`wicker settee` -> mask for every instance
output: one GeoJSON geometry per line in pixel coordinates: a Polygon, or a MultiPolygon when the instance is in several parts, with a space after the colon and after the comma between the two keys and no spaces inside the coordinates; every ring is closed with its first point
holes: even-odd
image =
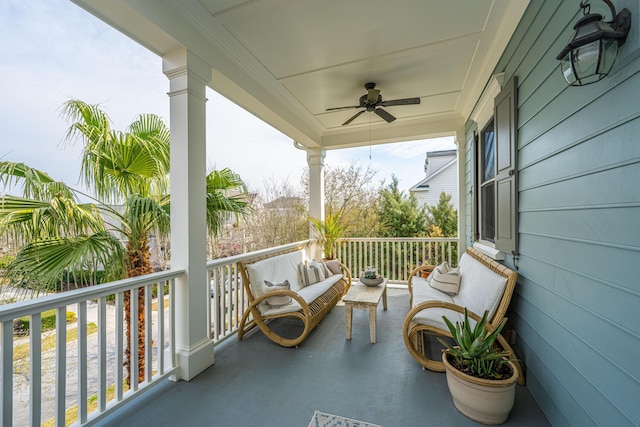
{"type": "MultiPolygon", "coordinates": [[[[470,247],[462,257],[459,264],[460,285],[458,293],[452,296],[430,286],[427,279],[421,277],[423,271],[432,272],[435,266],[424,265],[415,269],[407,282],[411,295],[410,303],[411,309],[405,317],[403,325],[403,338],[408,351],[424,368],[440,372],[445,372],[440,354],[433,354],[428,344],[433,342],[432,337],[452,337],[442,318],[443,315],[454,323],[461,320],[466,306],[470,318],[479,321],[485,310],[489,312],[487,327],[494,329],[505,316],[517,281],[517,273],[470,247]]],[[[497,340],[501,347],[515,357],[512,348],[501,334],[497,340]]],[[[519,373],[519,383],[524,385],[524,378],[520,364],[516,362],[519,373]]]]}
{"type": "Polygon", "coordinates": [[[347,267],[337,261],[327,264],[335,270],[318,282],[307,285],[300,272],[300,264],[307,261],[305,246],[300,246],[281,252],[269,254],[239,263],[243,286],[248,297],[249,304],[242,317],[238,331],[238,339],[241,340],[246,333],[256,326],[273,342],[284,347],[294,347],[300,344],[338,302],[351,286],[351,274],[347,267]],[[295,336],[286,336],[272,328],[272,320],[284,318],[298,319],[302,326],[294,330],[300,332],[295,336]],[[288,280],[290,286],[289,290],[284,289],[274,290],[265,285],[265,281],[280,282],[288,280]],[[269,303],[275,298],[282,299],[289,299],[290,303],[274,306],[269,303]]]}

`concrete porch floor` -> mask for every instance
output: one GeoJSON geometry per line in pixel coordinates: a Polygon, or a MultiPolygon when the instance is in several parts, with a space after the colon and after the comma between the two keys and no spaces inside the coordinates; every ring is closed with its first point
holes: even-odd
{"type": "MultiPolygon", "coordinates": [[[[250,334],[241,342],[231,338],[216,348],[216,364],[189,382],[166,382],[97,425],[106,426],[254,426],[258,427],[307,426],[315,410],[390,427],[425,426],[476,426],[480,425],[459,413],[451,401],[444,374],[423,370],[405,349],[400,328],[409,305],[409,293],[403,289],[389,289],[389,309],[385,312],[379,304],[377,323],[377,344],[372,344],[369,339],[368,313],[363,310],[354,310],[352,340],[345,340],[344,307],[339,303],[298,349],[283,348],[270,342],[259,331],[250,334]]],[[[504,426],[546,426],[550,425],[526,388],[517,385],[515,406],[504,426]]]]}

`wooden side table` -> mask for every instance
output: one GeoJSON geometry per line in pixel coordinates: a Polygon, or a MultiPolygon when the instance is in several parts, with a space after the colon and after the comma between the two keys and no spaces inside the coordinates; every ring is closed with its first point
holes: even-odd
{"type": "Polygon", "coordinates": [[[352,285],[347,293],[342,300],[345,305],[345,315],[346,339],[350,340],[352,333],[352,318],[353,308],[364,309],[368,310],[369,314],[370,337],[371,343],[376,343],[376,317],[377,307],[382,296],[384,310],[387,310],[387,293],[386,289],[388,281],[386,277],[381,284],[375,287],[370,287],[358,282],[352,285]]]}

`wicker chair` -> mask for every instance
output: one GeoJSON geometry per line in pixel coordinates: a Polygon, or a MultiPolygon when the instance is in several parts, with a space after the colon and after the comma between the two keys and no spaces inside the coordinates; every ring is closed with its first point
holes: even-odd
{"type": "MultiPolygon", "coordinates": [[[[444,312],[449,311],[448,318],[450,319],[458,313],[464,313],[464,307],[453,302],[442,292],[442,300],[431,298],[414,302],[415,282],[423,280],[419,278],[422,271],[432,272],[435,267],[430,265],[422,265],[414,270],[408,280],[408,285],[411,296],[410,301],[411,309],[405,317],[403,325],[403,338],[408,351],[424,368],[434,371],[441,372],[445,370],[440,357],[429,359],[425,341],[430,336],[451,338],[451,334],[446,327],[435,326],[439,321],[438,317],[444,312]],[[426,310],[433,310],[432,314],[437,312],[432,322],[423,320],[427,314],[426,310]]],[[[483,266],[507,280],[493,315],[488,321],[487,326],[491,330],[495,329],[505,316],[516,284],[517,273],[483,254],[476,249],[468,248],[466,253],[475,260],[479,261],[483,266]]],[[[506,339],[501,335],[496,339],[500,346],[515,359],[515,354],[506,339]]],[[[516,366],[519,372],[519,384],[524,385],[524,377],[520,364],[516,361],[516,366]]],[[[475,313],[469,310],[469,317],[479,322],[483,313],[475,313]]],[[[465,287],[465,280],[473,280],[463,275],[460,292],[462,293],[465,287]]],[[[440,291],[430,291],[431,295],[440,291]]],[[[421,286],[428,286],[422,282],[421,286]]]]}
{"type": "MultiPolygon", "coordinates": [[[[351,284],[351,274],[347,267],[339,263],[343,273],[342,277],[329,286],[325,291],[312,300],[302,292],[299,293],[293,290],[277,290],[258,296],[254,294],[255,287],[251,286],[248,266],[258,262],[296,251],[305,247],[300,247],[286,251],[255,258],[245,262],[239,263],[244,289],[248,297],[249,304],[242,317],[238,331],[238,339],[242,340],[244,335],[256,326],[273,342],[284,347],[297,347],[321,321],[324,317],[341,299],[348,290],[351,284]],[[283,318],[291,318],[301,320],[303,327],[299,336],[291,338],[283,337],[270,327],[270,321],[283,318]],[[290,296],[294,302],[291,307],[278,310],[265,309],[266,299],[277,295],[284,296],[290,296]]],[[[318,285],[309,285],[308,288],[318,285]]]]}

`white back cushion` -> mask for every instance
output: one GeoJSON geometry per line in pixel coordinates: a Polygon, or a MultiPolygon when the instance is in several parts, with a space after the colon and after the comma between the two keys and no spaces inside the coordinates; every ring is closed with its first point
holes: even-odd
{"type": "Polygon", "coordinates": [[[280,282],[289,281],[291,290],[296,291],[300,290],[302,286],[299,275],[298,266],[305,259],[305,250],[301,250],[273,257],[247,265],[247,269],[249,276],[251,290],[255,298],[257,298],[265,293],[267,289],[264,281],[267,280],[271,282],[280,282]]]}
{"type": "Polygon", "coordinates": [[[485,310],[489,311],[488,319],[491,320],[498,306],[506,285],[507,278],[503,277],[492,271],[476,259],[465,253],[461,258],[459,265],[461,280],[459,294],[453,297],[454,303],[466,308],[482,317],[485,310]]]}

